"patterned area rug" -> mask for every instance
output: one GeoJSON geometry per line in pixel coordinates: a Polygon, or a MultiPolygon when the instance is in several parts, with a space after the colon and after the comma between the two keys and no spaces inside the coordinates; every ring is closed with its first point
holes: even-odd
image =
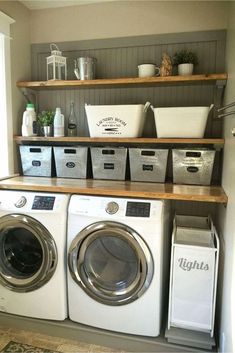
{"type": "Polygon", "coordinates": [[[1,353],[56,353],[56,351],[54,351],[37,347],[29,345],[16,342],[12,341],[10,341],[1,351],[1,353]]]}

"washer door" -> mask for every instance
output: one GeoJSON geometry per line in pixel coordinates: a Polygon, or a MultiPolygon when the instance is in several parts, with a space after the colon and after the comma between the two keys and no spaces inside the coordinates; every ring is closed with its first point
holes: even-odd
{"type": "Polygon", "coordinates": [[[57,263],[57,252],[56,245],[49,231],[39,222],[33,218],[25,215],[15,214],[10,214],[0,218],[0,283],[4,286],[16,292],[27,292],[32,291],[44,285],[52,276],[55,271],[57,263]]]}
{"type": "Polygon", "coordinates": [[[75,282],[81,286],[86,293],[98,302],[110,305],[121,305],[129,303],[140,297],[147,289],[150,285],[153,274],[153,260],[150,251],[148,247],[139,234],[132,229],[120,223],[106,221],[108,222],[99,222],[92,224],[81,231],[72,242],[69,251],[68,258],[69,270],[75,282]]]}

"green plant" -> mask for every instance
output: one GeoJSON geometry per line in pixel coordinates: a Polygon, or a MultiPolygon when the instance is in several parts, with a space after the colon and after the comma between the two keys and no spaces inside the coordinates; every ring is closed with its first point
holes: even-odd
{"type": "Polygon", "coordinates": [[[173,57],[173,65],[176,66],[180,64],[189,63],[196,65],[198,64],[198,58],[196,53],[189,51],[185,49],[184,49],[180,51],[175,53],[173,57]]]}
{"type": "Polygon", "coordinates": [[[50,111],[43,111],[38,114],[38,120],[40,125],[43,126],[49,126],[53,124],[54,116],[54,112],[50,111]]]}

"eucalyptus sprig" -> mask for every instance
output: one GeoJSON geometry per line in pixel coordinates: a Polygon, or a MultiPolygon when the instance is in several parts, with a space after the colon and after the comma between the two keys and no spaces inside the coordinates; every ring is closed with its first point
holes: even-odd
{"type": "Polygon", "coordinates": [[[191,51],[184,49],[180,51],[175,53],[173,57],[173,65],[176,66],[180,64],[189,63],[196,65],[198,64],[198,58],[197,54],[191,51]]]}

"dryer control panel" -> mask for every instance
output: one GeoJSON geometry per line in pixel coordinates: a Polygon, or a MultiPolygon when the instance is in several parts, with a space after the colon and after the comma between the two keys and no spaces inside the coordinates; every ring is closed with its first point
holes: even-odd
{"type": "Polygon", "coordinates": [[[34,199],[32,207],[32,209],[37,210],[53,210],[55,199],[55,197],[53,196],[35,196],[34,199]]]}
{"type": "Polygon", "coordinates": [[[128,201],[127,203],[126,212],[126,216],[133,217],[149,217],[150,215],[150,203],[148,202],[136,202],[128,201]]]}

